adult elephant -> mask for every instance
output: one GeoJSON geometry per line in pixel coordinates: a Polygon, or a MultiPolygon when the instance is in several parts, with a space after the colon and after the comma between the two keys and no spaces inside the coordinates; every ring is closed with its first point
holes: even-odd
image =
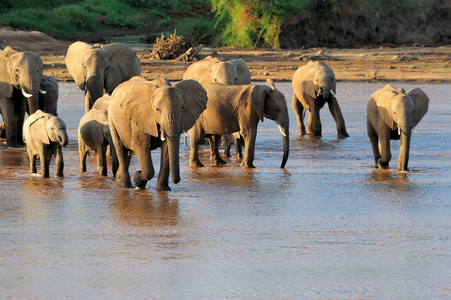
{"type": "Polygon", "coordinates": [[[99,47],[94,47],[81,41],[77,41],[69,46],[65,61],[68,69],[75,82],[80,89],[85,91],[85,112],[89,111],[97,99],[101,97],[105,92],[111,94],[116,87],[122,82],[141,74],[141,64],[135,52],[130,46],[120,43],[116,43],[99,47]]]}
{"type": "Polygon", "coordinates": [[[263,121],[263,117],[273,120],[278,124],[283,137],[283,156],[281,168],[284,168],[289,154],[289,119],[287,106],[285,98],[281,92],[276,89],[272,80],[268,80],[271,86],[257,85],[241,85],[235,86],[219,85],[211,85],[205,86],[208,98],[207,108],[201,115],[194,126],[189,130],[190,142],[190,153],[189,162],[190,166],[202,167],[204,165],[200,161],[198,155],[198,146],[206,136],[210,143],[210,160],[213,165],[219,165],[227,163],[219,156],[218,146],[219,147],[220,136],[237,132],[239,131],[244,140],[245,152],[241,166],[247,168],[254,168],[253,161],[258,122],[263,121]]]}
{"type": "Polygon", "coordinates": [[[155,82],[150,82],[141,77],[136,77],[118,86],[113,93],[110,100],[108,114],[110,130],[115,150],[113,154],[113,174],[123,187],[132,187],[130,176],[128,170],[131,157],[134,152],[137,156],[142,170],[135,173],[134,178],[134,184],[139,188],[145,188],[147,181],[151,179],[155,173],[151,157],[151,150],[161,147],[161,160],[156,189],[160,191],[169,189],[169,174],[171,174],[172,182],[177,184],[180,180],[180,166],[179,162],[180,134],[193,126],[199,116],[206,107],[207,99],[206,92],[199,83],[193,80],[184,80],[172,86],[155,82]]]}
{"type": "Polygon", "coordinates": [[[372,147],[376,167],[387,168],[391,159],[390,144],[390,140],[400,140],[400,148],[397,167],[399,171],[408,171],[408,164],[412,129],[416,126],[426,113],[428,109],[429,99],[425,93],[419,88],[415,88],[407,92],[401,88],[396,89],[392,86],[388,84],[383,88],[379,89],[371,95],[367,107],[367,131],[372,147]]]}
{"type": "Polygon", "coordinates": [[[251,83],[251,74],[243,59],[237,59],[229,61],[221,61],[215,58],[213,59],[206,59],[196,62],[189,66],[183,77],[184,80],[193,79],[199,82],[203,86],[212,83],[221,83],[227,85],[242,85],[251,83]]]}
{"type": "Polygon", "coordinates": [[[43,63],[39,55],[34,52],[19,52],[9,48],[0,52],[0,110],[4,123],[4,127],[7,147],[16,147],[24,144],[22,136],[26,107],[28,103],[29,113],[32,114],[38,110],[40,86],[43,76],[43,63]]]}
{"type": "Polygon", "coordinates": [[[344,119],[336,98],[336,81],[335,76],[331,68],[322,62],[315,62],[311,61],[307,64],[297,69],[292,79],[293,93],[292,105],[297,119],[298,129],[299,135],[306,135],[306,130],[304,120],[305,111],[308,110],[308,115],[307,132],[313,136],[321,136],[322,128],[320,117],[320,109],[327,103],[330,111],[336,123],[339,138],[344,138],[349,136],[346,130],[344,119]]]}

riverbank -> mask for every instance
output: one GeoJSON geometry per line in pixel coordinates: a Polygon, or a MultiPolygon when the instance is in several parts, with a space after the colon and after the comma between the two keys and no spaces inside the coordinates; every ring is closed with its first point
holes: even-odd
{"type": "MultiPolygon", "coordinates": [[[[296,69],[310,60],[321,60],[326,62],[334,71],[338,81],[371,82],[396,81],[422,83],[438,83],[451,82],[451,45],[439,47],[390,47],[347,49],[313,48],[309,49],[275,50],[252,50],[221,48],[205,48],[198,54],[198,60],[210,55],[219,56],[228,59],[243,58],[251,71],[252,79],[256,81],[262,81],[269,77],[277,81],[290,81],[296,69]]],[[[70,42],[57,40],[38,32],[28,32],[0,29],[0,43],[1,49],[8,45],[22,51],[33,51],[40,54],[44,62],[44,73],[55,77],[59,81],[67,82],[73,80],[65,66],[64,57],[70,42]]],[[[176,81],[181,80],[186,69],[193,62],[186,62],[163,60],[148,60],[146,50],[136,50],[142,64],[142,76],[148,79],[163,78],[176,81]]]]}

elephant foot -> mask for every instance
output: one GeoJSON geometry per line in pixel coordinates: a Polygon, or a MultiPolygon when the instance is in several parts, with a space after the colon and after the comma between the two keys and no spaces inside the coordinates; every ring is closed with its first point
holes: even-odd
{"type": "Polygon", "coordinates": [[[23,148],[24,146],[25,145],[21,145],[17,142],[7,142],[6,145],[6,147],[11,148],[23,148]]]}
{"type": "Polygon", "coordinates": [[[192,167],[204,167],[204,166],[199,160],[195,160],[197,161],[191,162],[190,161],[189,166],[192,167]]]}
{"type": "Polygon", "coordinates": [[[379,160],[377,163],[377,167],[383,169],[387,169],[389,168],[389,164],[387,163],[383,163],[379,160]]]}
{"type": "Polygon", "coordinates": [[[349,135],[346,130],[339,130],[338,133],[338,138],[340,139],[344,138],[349,137],[349,135]]]}
{"type": "Polygon", "coordinates": [[[141,171],[137,171],[134,175],[134,183],[136,187],[141,189],[145,189],[147,184],[147,180],[145,180],[141,179],[141,171]]]}
{"type": "Polygon", "coordinates": [[[252,162],[241,161],[243,162],[240,165],[240,166],[245,168],[246,169],[255,168],[255,167],[252,162]]]}
{"type": "Polygon", "coordinates": [[[171,187],[170,189],[168,182],[158,182],[156,188],[157,191],[171,191],[171,187]]]}
{"type": "Polygon", "coordinates": [[[226,165],[227,163],[226,161],[221,158],[216,158],[218,159],[212,159],[211,161],[211,165],[213,166],[217,166],[226,165]]]}
{"type": "Polygon", "coordinates": [[[119,175],[117,172],[116,177],[116,181],[119,182],[121,187],[126,188],[131,188],[133,187],[131,183],[130,177],[129,176],[119,175]]]}
{"type": "Polygon", "coordinates": [[[63,179],[64,177],[63,173],[58,173],[60,172],[56,173],[55,172],[54,177],[59,179],[63,179]]]}

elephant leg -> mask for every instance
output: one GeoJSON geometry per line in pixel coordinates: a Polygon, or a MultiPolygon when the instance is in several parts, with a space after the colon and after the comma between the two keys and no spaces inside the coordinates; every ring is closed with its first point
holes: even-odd
{"type": "Polygon", "coordinates": [[[377,162],[377,166],[381,168],[386,169],[389,167],[389,161],[391,160],[390,139],[390,134],[388,133],[389,134],[385,134],[382,136],[378,136],[379,138],[379,149],[381,156],[379,160],[377,162]]]}
{"type": "Polygon", "coordinates": [[[254,154],[255,147],[256,135],[257,134],[256,129],[254,131],[250,132],[249,132],[244,136],[245,152],[243,159],[241,163],[241,167],[248,168],[255,168],[254,164],[253,166],[254,154]]]}
{"type": "Polygon", "coordinates": [[[128,188],[132,188],[131,179],[128,171],[131,158],[130,152],[123,144],[118,135],[114,125],[110,123],[110,132],[112,139],[114,142],[114,147],[112,147],[113,153],[113,176],[115,176],[117,182],[119,182],[122,187],[128,188]]]}
{"type": "Polygon", "coordinates": [[[62,146],[58,145],[54,147],[55,156],[56,170],[54,176],[54,177],[59,178],[63,178],[64,176],[63,169],[64,171],[64,164],[63,155],[62,146]]]}
{"type": "Polygon", "coordinates": [[[194,167],[204,167],[204,166],[200,161],[198,153],[199,149],[199,145],[204,137],[203,134],[198,133],[198,128],[193,128],[189,130],[190,144],[190,145],[189,166],[194,167]]]}
{"type": "Polygon", "coordinates": [[[329,109],[336,123],[337,128],[338,138],[342,138],[349,137],[349,135],[346,130],[345,123],[341,110],[336,99],[332,97],[331,101],[328,102],[329,109]]]}
{"type": "Polygon", "coordinates": [[[160,168],[159,174],[158,176],[156,190],[159,191],[170,191],[169,182],[170,165],[169,162],[169,151],[168,147],[167,140],[163,141],[161,147],[160,168]]]}
{"type": "Polygon", "coordinates": [[[308,133],[315,137],[320,137],[322,134],[322,126],[320,118],[320,105],[315,104],[317,105],[313,105],[309,111],[308,121],[307,130],[308,133]]]}
{"type": "Polygon", "coordinates": [[[224,165],[228,163],[220,157],[219,150],[219,143],[221,139],[221,135],[212,135],[208,137],[208,139],[210,146],[210,159],[212,166],[224,165]]]}
{"type": "Polygon", "coordinates": [[[5,98],[0,100],[0,109],[2,112],[2,116],[5,126],[4,126],[6,141],[6,147],[20,147],[17,139],[17,134],[16,123],[14,119],[15,114],[14,111],[14,107],[13,100],[9,98],[5,98]]]}
{"type": "Polygon", "coordinates": [[[16,136],[17,142],[20,146],[25,144],[23,138],[23,125],[25,117],[25,113],[27,105],[27,100],[23,97],[21,97],[21,99],[15,102],[14,106],[14,119],[16,131],[16,136]]]}
{"type": "Polygon", "coordinates": [[[294,111],[296,116],[298,128],[298,134],[301,135],[305,135],[306,133],[306,131],[304,123],[304,116],[305,110],[302,104],[301,103],[294,94],[293,97],[292,103],[294,111]]]}
{"type": "Polygon", "coordinates": [[[235,138],[235,143],[236,155],[239,159],[243,159],[242,150],[243,147],[244,141],[242,137],[238,138],[235,138]]]}
{"type": "Polygon", "coordinates": [[[230,142],[226,136],[224,136],[223,135],[222,140],[224,147],[224,153],[226,157],[231,157],[230,151],[231,147],[231,143],[230,142]]]}
{"type": "Polygon", "coordinates": [[[146,187],[148,181],[155,175],[155,171],[152,162],[151,156],[150,145],[145,147],[140,147],[134,150],[137,156],[141,167],[141,171],[135,172],[134,177],[134,183],[138,188],[143,189],[146,187]]]}
{"type": "Polygon", "coordinates": [[[78,135],[79,157],[80,155],[80,172],[84,173],[85,172],[87,171],[86,164],[86,159],[88,154],[88,150],[86,145],[82,139],[80,135],[78,135]]]}
{"type": "Polygon", "coordinates": [[[30,170],[31,174],[36,174],[37,172],[36,164],[37,156],[35,155],[33,155],[32,151],[29,146],[28,148],[27,146],[27,151],[29,159],[30,165],[30,170]]]}
{"type": "Polygon", "coordinates": [[[101,145],[98,147],[97,148],[96,152],[97,156],[97,170],[98,174],[100,174],[104,176],[107,176],[107,162],[106,157],[107,145],[101,145]]]}
{"type": "Polygon", "coordinates": [[[41,177],[44,178],[49,178],[49,169],[50,159],[49,154],[50,152],[48,148],[44,146],[43,145],[39,151],[40,162],[41,170],[41,177]]]}
{"type": "Polygon", "coordinates": [[[376,132],[368,119],[367,120],[367,131],[368,137],[372,146],[373,155],[375,163],[375,167],[377,168],[378,166],[378,162],[381,157],[379,149],[379,142],[378,137],[376,132]]]}

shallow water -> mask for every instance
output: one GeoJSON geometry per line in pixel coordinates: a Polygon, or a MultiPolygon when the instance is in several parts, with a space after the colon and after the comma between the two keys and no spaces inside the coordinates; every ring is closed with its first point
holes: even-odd
{"type": "MultiPolygon", "coordinates": [[[[295,118],[291,106],[292,89],[289,83],[277,84],[286,96],[290,113],[291,149],[286,169],[279,169],[282,158],[282,139],[275,123],[267,119],[259,125],[254,165],[258,168],[251,170],[240,169],[239,160],[232,156],[225,167],[210,167],[206,147],[202,151],[205,168],[188,168],[188,147],[181,146],[181,183],[171,184],[172,192],[155,192],[156,178],[149,181],[147,190],[122,189],[110,178],[95,174],[94,155],[88,159],[88,174],[80,175],[76,140],[78,123],[83,113],[83,93],[73,83],[60,83],[60,116],[67,124],[70,143],[64,150],[65,179],[43,179],[29,175],[26,150],[0,148],[0,298],[91,298],[222,299],[226,298],[283,299],[345,298],[350,299],[449,299],[451,295],[451,252],[450,203],[451,181],[450,101],[451,85],[419,85],[431,98],[429,111],[417,127],[411,143],[410,173],[396,172],[399,142],[392,142],[393,159],[389,170],[378,170],[371,167],[373,159],[366,131],[366,102],[370,95],[385,84],[343,83],[338,84],[339,101],[350,137],[342,140],[337,139],[333,120],[327,108],[322,111],[323,135],[322,139],[298,138],[295,118]]],[[[132,172],[140,168],[135,156],[132,160],[132,172]]],[[[157,150],[152,155],[158,171],[159,155],[157,150]]],[[[414,86],[402,85],[407,90],[414,86]]]]}

